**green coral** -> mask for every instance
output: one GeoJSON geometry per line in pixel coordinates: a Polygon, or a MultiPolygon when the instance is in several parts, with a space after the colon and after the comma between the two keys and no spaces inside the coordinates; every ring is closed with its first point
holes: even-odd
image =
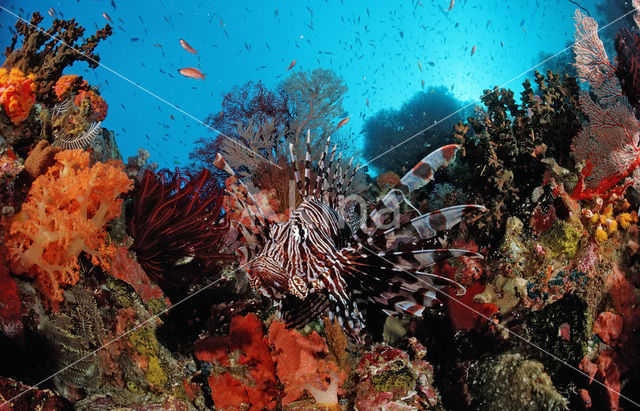
{"type": "Polygon", "coordinates": [[[164,386],[168,379],[165,371],[161,365],[159,357],[160,349],[160,345],[155,334],[155,327],[145,326],[130,332],[128,335],[129,340],[136,350],[139,353],[147,357],[148,361],[145,377],[146,381],[152,386],[156,387],[160,387],[164,386]]]}
{"type": "Polygon", "coordinates": [[[388,370],[375,375],[372,379],[373,386],[376,390],[384,392],[389,392],[397,388],[404,389],[408,389],[414,386],[416,381],[415,377],[411,371],[405,366],[397,370],[388,370]]]}
{"type": "Polygon", "coordinates": [[[573,224],[566,222],[556,222],[549,231],[542,236],[542,242],[550,248],[554,257],[565,254],[569,258],[574,258],[579,248],[579,243],[582,236],[581,232],[573,224]]]}
{"type": "Polygon", "coordinates": [[[129,340],[136,350],[141,354],[148,356],[157,356],[159,349],[159,345],[155,335],[155,330],[151,327],[147,326],[143,326],[129,333],[128,336],[129,340]]]}
{"type": "Polygon", "coordinates": [[[565,410],[567,406],[567,401],[555,388],[550,377],[544,370],[543,364],[537,361],[528,359],[517,353],[507,353],[480,360],[471,365],[467,372],[468,389],[472,397],[472,408],[490,411],[513,410],[565,410]]]}
{"type": "Polygon", "coordinates": [[[107,276],[106,283],[107,287],[111,293],[116,302],[118,306],[124,308],[128,308],[132,306],[134,301],[132,296],[133,288],[121,280],[111,276],[107,276]]]}
{"type": "Polygon", "coordinates": [[[153,315],[157,315],[164,311],[167,308],[165,302],[162,298],[153,298],[146,302],[147,306],[153,315]]]}

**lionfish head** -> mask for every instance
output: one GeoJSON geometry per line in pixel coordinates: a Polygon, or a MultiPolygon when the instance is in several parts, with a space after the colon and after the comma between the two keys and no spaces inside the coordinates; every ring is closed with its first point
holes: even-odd
{"type": "Polygon", "coordinates": [[[279,297],[287,288],[287,276],[281,263],[263,251],[259,255],[255,257],[251,263],[247,268],[247,271],[252,287],[259,290],[265,295],[271,297],[279,297]]]}

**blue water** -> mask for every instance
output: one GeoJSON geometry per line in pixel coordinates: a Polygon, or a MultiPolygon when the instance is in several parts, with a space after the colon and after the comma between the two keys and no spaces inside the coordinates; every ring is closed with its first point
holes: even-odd
{"type": "MultiPolygon", "coordinates": [[[[331,68],[344,79],[349,89],[343,106],[352,121],[338,131],[351,142],[355,151],[361,143],[361,129],[364,119],[381,109],[398,107],[417,91],[444,84],[458,98],[465,101],[478,99],[483,90],[497,85],[513,88],[519,95],[521,82],[541,60],[541,53],[560,53],[573,38],[575,4],[567,0],[542,1],[491,1],[457,0],[452,10],[447,12],[450,0],[390,1],[161,1],[31,1],[2,0],[0,4],[9,10],[0,11],[0,46],[3,50],[10,41],[9,29],[18,19],[12,13],[28,20],[32,11],[39,11],[45,18],[42,27],[48,27],[53,18],[46,12],[51,6],[58,17],[75,18],[91,34],[107,22],[101,13],[106,12],[113,21],[114,34],[97,48],[103,67],[90,71],[85,63],[77,63],[64,73],[82,75],[93,85],[97,85],[109,105],[109,113],[102,126],[115,131],[118,145],[125,159],[142,146],[150,151],[152,160],[164,167],[186,165],[195,140],[216,135],[198,121],[220,111],[222,96],[235,85],[261,80],[269,87],[274,87],[291,73],[286,70],[292,60],[298,61],[292,71],[331,68]],[[182,77],[177,70],[184,67],[196,67],[208,76],[205,81],[182,77]],[[181,37],[199,52],[196,56],[187,52],[179,44],[181,37]]],[[[577,1],[603,25],[609,23],[596,13],[596,1],[577,1]]]]}

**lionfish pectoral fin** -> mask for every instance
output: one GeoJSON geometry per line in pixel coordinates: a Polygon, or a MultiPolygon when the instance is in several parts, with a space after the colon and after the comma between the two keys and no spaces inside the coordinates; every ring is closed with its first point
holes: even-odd
{"type": "Polygon", "coordinates": [[[302,327],[320,315],[329,305],[329,299],[326,290],[309,294],[306,298],[301,299],[290,294],[286,294],[282,301],[281,313],[284,321],[289,327],[298,328],[302,327]]]}
{"type": "Polygon", "coordinates": [[[483,258],[482,254],[463,249],[424,249],[424,250],[381,252],[377,254],[364,257],[362,263],[372,265],[394,267],[399,270],[422,270],[448,259],[461,257],[476,258],[483,258]]]}
{"type": "Polygon", "coordinates": [[[484,206],[472,204],[465,205],[457,205],[438,210],[418,216],[407,222],[396,227],[390,228],[384,231],[379,231],[369,236],[360,230],[354,236],[360,243],[372,248],[379,250],[392,250],[397,249],[400,245],[415,241],[418,239],[429,239],[443,234],[447,231],[461,222],[463,218],[476,211],[483,212],[487,210],[484,206]],[[362,241],[364,237],[367,241],[362,241]]]}

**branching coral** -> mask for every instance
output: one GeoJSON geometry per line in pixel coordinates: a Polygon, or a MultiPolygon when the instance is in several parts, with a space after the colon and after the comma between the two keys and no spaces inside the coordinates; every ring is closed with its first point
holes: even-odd
{"type": "Polygon", "coordinates": [[[454,137],[462,147],[458,160],[453,166],[445,170],[447,180],[465,194],[469,203],[485,204],[491,211],[480,220],[480,224],[486,224],[480,235],[481,246],[490,240],[494,247],[502,233],[509,216],[528,219],[537,203],[529,201],[536,187],[542,183],[548,166],[542,156],[552,156],[560,166],[569,166],[573,163],[567,152],[572,138],[580,128],[578,98],[579,88],[575,79],[567,76],[561,77],[550,72],[545,76],[535,72],[536,91],[528,80],[523,83],[522,104],[516,102],[513,91],[505,89],[486,90],[482,98],[487,110],[483,118],[468,118],[469,124],[457,124],[454,137]]]}
{"type": "Polygon", "coordinates": [[[134,239],[131,249],[135,251],[138,261],[148,275],[164,288],[186,287],[197,273],[216,271],[219,260],[225,257],[220,251],[223,238],[229,226],[225,217],[222,222],[220,216],[223,195],[217,183],[208,170],[204,169],[197,175],[184,177],[178,171],[174,173],[165,170],[157,174],[147,170],[142,183],[137,192],[134,205],[127,219],[128,232],[134,239]]]}
{"type": "Polygon", "coordinates": [[[131,188],[131,181],[117,163],[98,163],[89,167],[89,154],[80,150],[70,150],[56,154],[57,163],[35,180],[31,188],[27,202],[23,204],[21,212],[12,218],[6,240],[12,272],[31,276],[54,309],[63,299],[63,287],[75,284],[79,279],[77,257],[83,251],[91,255],[94,264],[106,263],[105,258],[112,253],[107,244],[106,224],[115,217],[120,216],[122,200],[117,197],[131,188]]]}
{"type": "Polygon", "coordinates": [[[17,33],[13,37],[11,44],[4,53],[7,58],[2,67],[19,69],[23,72],[30,72],[34,73],[37,86],[36,94],[37,100],[47,106],[52,106],[55,102],[54,84],[62,75],[64,69],[77,61],[86,61],[90,68],[97,68],[100,58],[94,52],[99,42],[112,34],[111,27],[107,25],[80,43],[85,31],[74,19],[68,20],[55,19],[50,28],[45,30],[38,27],[44,18],[36,11],[32,17],[30,22],[18,20],[15,25],[17,33]],[[22,37],[22,45],[20,49],[15,49],[19,36],[22,37]]]}
{"type": "Polygon", "coordinates": [[[22,71],[16,68],[11,69],[10,71],[5,68],[0,68],[0,103],[13,124],[16,125],[26,119],[30,111],[36,100],[35,93],[36,87],[36,83],[34,82],[35,76],[32,74],[25,76],[22,71]]]}

